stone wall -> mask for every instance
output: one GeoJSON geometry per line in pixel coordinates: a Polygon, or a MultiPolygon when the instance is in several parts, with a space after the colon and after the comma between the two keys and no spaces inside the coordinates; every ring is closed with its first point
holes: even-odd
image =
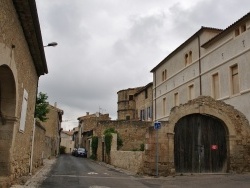
{"type": "Polygon", "coordinates": [[[42,165],[43,165],[44,154],[45,150],[45,139],[46,131],[44,127],[39,123],[37,121],[35,129],[34,143],[33,148],[33,156],[32,173],[33,175],[35,170],[36,172],[36,168],[37,168],[42,165]]]}
{"type": "Polygon", "coordinates": [[[41,123],[46,129],[46,143],[49,147],[50,148],[46,149],[45,154],[46,158],[53,156],[55,156],[59,154],[59,150],[60,134],[59,134],[61,127],[60,117],[63,113],[64,112],[60,109],[51,105],[49,105],[48,107],[49,109],[49,113],[45,116],[48,118],[45,122],[41,122],[41,123]],[[49,142],[51,143],[48,143],[49,142]]]}
{"type": "MultiPolygon", "coordinates": [[[[99,144],[98,143],[97,157],[99,161],[107,161],[108,163],[108,159],[106,155],[104,141],[103,134],[105,130],[109,128],[113,128],[118,132],[120,136],[123,141],[123,145],[120,149],[119,151],[131,151],[140,150],[141,144],[145,144],[145,135],[148,128],[148,127],[152,125],[152,122],[134,121],[100,121],[97,126],[93,131],[93,136],[98,136],[98,140],[99,144]]],[[[111,146],[116,148],[114,145],[111,146]]]]}
{"type": "Polygon", "coordinates": [[[112,134],[113,138],[112,139],[112,143],[110,155],[110,164],[111,164],[116,167],[117,167],[131,171],[135,173],[142,173],[142,167],[143,157],[144,151],[117,151],[117,134],[112,134]]]}
{"type": "Polygon", "coordinates": [[[1,73],[0,80],[2,84],[1,87],[1,98],[2,108],[0,109],[6,120],[5,126],[0,123],[1,131],[7,131],[8,139],[4,138],[0,138],[0,154],[5,153],[4,158],[0,162],[0,167],[3,171],[0,176],[6,178],[7,185],[12,180],[18,177],[29,174],[29,166],[31,146],[31,138],[34,121],[34,113],[38,76],[24,34],[21,24],[12,1],[6,0],[0,0],[0,69],[4,71],[1,73]],[[20,132],[19,128],[24,89],[28,92],[26,120],[24,131],[20,132]],[[10,75],[9,80],[4,80],[4,75],[6,74],[10,75]]]}

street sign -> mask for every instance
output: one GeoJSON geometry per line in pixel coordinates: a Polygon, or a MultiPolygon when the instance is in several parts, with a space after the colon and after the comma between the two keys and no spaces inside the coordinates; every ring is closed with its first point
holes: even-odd
{"type": "Polygon", "coordinates": [[[156,130],[161,128],[161,122],[156,121],[154,124],[154,129],[156,129],[156,130]]]}
{"type": "Polygon", "coordinates": [[[218,150],[218,145],[211,145],[211,150],[218,150]]]}

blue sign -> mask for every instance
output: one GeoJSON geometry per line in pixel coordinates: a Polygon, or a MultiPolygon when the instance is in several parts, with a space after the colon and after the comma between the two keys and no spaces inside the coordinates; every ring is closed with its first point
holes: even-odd
{"type": "Polygon", "coordinates": [[[160,129],[161,127],[161,123],[157,121],[157,122],[154,123],[154,129],[160,129]]]}

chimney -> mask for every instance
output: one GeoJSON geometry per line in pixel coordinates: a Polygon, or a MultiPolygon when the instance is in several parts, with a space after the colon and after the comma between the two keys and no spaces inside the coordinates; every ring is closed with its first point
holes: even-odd
{"type": "Polygon", "coordinates": [[[57,102],[55,102],[54,105],[54,107],[57,107],[57,102]]]}

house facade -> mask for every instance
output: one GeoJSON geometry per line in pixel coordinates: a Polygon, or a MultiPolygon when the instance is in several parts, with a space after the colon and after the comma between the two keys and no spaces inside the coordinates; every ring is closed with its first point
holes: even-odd
{"type": "Polygon", "coordinates": [[[45,127],[46,131],[46,145],[44,157],[47,158],[60,155],[59,154],[59,150],[61,138],[61,133],[62,129],[61,126],[62,118],[64,111],[58,108],[57,109],[56,103],[54,106],[50,105],[48,105],[49,112],[48,113],[46,116],[48,118],[45,122],[41,122],[41,124],[45,127]]]}
{"type": "Polygon", "coordinates": [[[71,154],[74,148],[74,144],[75,146],[73,139],[73,133],[75,132],[71,131],[62,131],[61,134],[61,143],[60,145],[65,147],[66,149],[65,148],[65,153],[70,154],[71,154]]]}
{"type": "Polygon", "coordinates": [[[146,121],[152,121],[153,115],[153,84],[152,82],[143,87],[134,94],[135,102],[136,115],[135,116],[137,120],[146,121]]]}
{"type": "MultiPolygon", "coordinates": [[[[153,77],[153,115],[154,121],[161,121],[163,126],[159,131],[160,139],[159,143],[163,148],[160,154],[160,163],[165,165],[160,165],[161,173],[163,174],[192,172],[239,172],[250,171],[250,160],[249,149],[250,127],[249,123],[250,117],[250,108],[247,102],[250,96],[250,63],[250,13],[247,14],[224,30],[203,27],[181,45],[156,66],[152,69],[153,77]]],[[[153,139],[156,135],[153,130],[149,130],[148,138],[148,154],[154,152],[156,148],[153,144],[153,139]]],[[[146,168],[147,173],[152,173],[150,168],[146,168]]],[[[149,166],[149,159],[145,162],[149,166]]],[[[155,169],[152,164],[151,169],[155,169]]]]}
{"type": "Polygon", "coordinates": [[[38,79],[42,75],[48,73],[46,60],[45,58],[41,34],[37,12],[35,1],[21,0],[23,1],[11,0],[2,0],[0,8],[0,154],[0,184],[2,187],[9,186],[11,181],[23,175],[28,175],[30,170],[31,150],[32,141],[31,140],[35,122],[34,117],[34,113],[36,100],[38,79]]]}
{"type": "Polygon", "coordinates": [[[93,134],[93,129],[98,126],[100,120],[101,121],[106,120],[108,121],[112,119],[109,116],[109,114],[103,114],[99,112],[92,114],[91,115],[88,111],[85,116],[82,116],[78,118],[79,123],[78,130],[78,135],[77,133],[78,138],[78,142],[77,147],[83,147],[87,149],[88,153],[88,157],[91,156],[91,142],[93,134]]]}
{"type": "Polygon", "coordinates": [[[142,87],[130,88],[122,90],[121,90],[117,92],[118,96],[118,103],[117,101],[118,107],[117,114],[118,120],[135,120],[148,121],[152,121],[153,111],[153,97],[152,92],[153,88],[153,84],[152,82],[142,87]]]}

